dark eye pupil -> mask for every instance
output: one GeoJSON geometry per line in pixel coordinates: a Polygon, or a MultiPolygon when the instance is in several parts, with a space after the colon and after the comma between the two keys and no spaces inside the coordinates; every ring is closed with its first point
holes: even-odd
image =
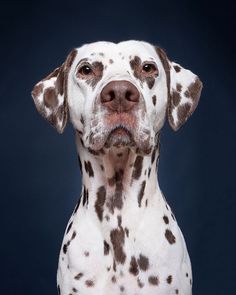
{"type": "Polygon", "coordinates": [[[88,66],[83,66],[81,69],[81,73],[85,75],[87,75],[91,73],[92,71],[90,67],[88,66]]]}
{"type": "Polygon", "coordinates": [[[148,64],[147,64],[143,66],[143,70],[146,72],[148,72],[152,71],[154,67],[152,65],[148,64]]]}

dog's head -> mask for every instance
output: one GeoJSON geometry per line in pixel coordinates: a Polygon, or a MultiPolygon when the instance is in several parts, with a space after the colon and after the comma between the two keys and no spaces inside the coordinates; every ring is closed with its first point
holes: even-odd
{"type": "Polygon", "coordinates": [[[193,112],[197,106],[202,88],[202,84],[198,77],[190,71],[185,69],[178,64],[170,61],[162,49],[141,41],[127,41],[116,44],[109,42],[98,42],[85,45],[72,51],[63,64],[35,86],[32,92],[33,99],[38,110],[61,134],[64,130],[69,113],[73,126],[81,136],[85,146],[97,151],[104,147],[108,148],[112,146],[134,146],[147,153],[155,143],[156,137],[163,125],[167,114],[170,125],[176,131],[183,125],[193,112]]]}

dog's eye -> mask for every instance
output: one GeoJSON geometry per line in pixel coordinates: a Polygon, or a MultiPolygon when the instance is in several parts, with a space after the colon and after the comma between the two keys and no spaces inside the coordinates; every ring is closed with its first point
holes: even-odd
{"type": "Polygon", "coordinates": [[[144,72],[150,74],[154,73],[158,73],[158,71],[155,65],[151,63],[147,63],[143,65],[142,70],[144,72]]]}
{"type": "Polygon", "coordinates": [[[91,67],[87,65],[85,65],[81,67],[78,72],[79,72],[79,74],[83,76],[87,76],[91,74],[92,74],[93,71],[91,67]]]}

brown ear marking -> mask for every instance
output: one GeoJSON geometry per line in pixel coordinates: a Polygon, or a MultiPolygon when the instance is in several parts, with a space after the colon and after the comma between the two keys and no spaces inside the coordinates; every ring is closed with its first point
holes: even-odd
{"type": "Polygon", "coordinates": [[[77,50],[73,49],[67,57],[65,62],[61,66],[57,68],[50,74],[45,78],[35,85],[31,94],[34,100],[35,105],[40,114],[54,127],[56,128],[59,133],[63,132],[67,122],[68,112],[67,96],[68,92],[68,74],[71,66],[77,54],[77,50]]]}
{"type": "Polygon", "coordinates": [[[155,47],[157,53],[161,61],[166,74],[166,79],[168,95],[167,116],[170,125],[173,130],[176,131],[185,123],[195,110],[197,106],[199,101],[202,88],[202,83],[198,77],[190,71],[185,69],[179,65],[169,60],[164,50],[158,47],[155,47]]]}

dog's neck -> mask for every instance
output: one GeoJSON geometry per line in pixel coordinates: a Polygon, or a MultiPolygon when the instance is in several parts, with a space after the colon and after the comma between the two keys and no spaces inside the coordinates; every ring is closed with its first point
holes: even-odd
{"type": "MultiPolygon", "coordinates": [[[[134,210],[141,212],[151,204],[153,198],[157,198],[154,192],[160,192],[157,178],[157,166],[159,158],[159,135],[157,138],[157,144],[147,156],[139,153],[135,150],[128,147],[123,147],[119,148],[113,147],[108,150],[102,150],[97,152],[85,147],[80,135],[76,132],[76,142],[81,172],[82,178],[82,189],[80,205],[89,211],[97,214],[94,215],[102,222],[105,219],[110,219],[110,216],[114,216],[122,215],[122,210],[129,214],[134,210]]],[[[161,198],[161,192],[159,197],[161,198]]]]}

